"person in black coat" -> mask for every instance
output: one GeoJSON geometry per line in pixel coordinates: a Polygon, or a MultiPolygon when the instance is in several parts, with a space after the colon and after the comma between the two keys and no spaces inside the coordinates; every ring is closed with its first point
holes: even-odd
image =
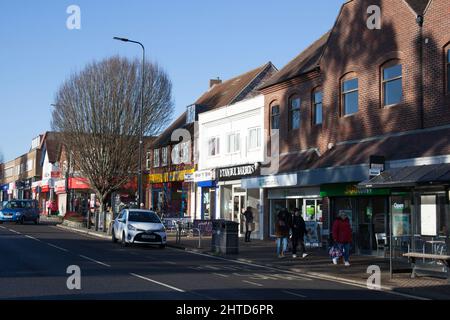
{"type": "Polygon", "coordinates": [[[293,258],[297,258],[297,248],[300,243],[301,255],[303,259],[307,256],[304,241],[304,237],[306,233],[306,225],[304,220],[298,208],[294,209],[294,215],[292,219],[292,248],[293,258]]]}
{"type": "Polygon", "coordinates": [[[246,226],[245,235],[245,242],[250,242],[250,238],[252,230],[253,220],[253,214],[252,207],[249,206],[243,214],[245,218],[245,228],[246,226]]]}

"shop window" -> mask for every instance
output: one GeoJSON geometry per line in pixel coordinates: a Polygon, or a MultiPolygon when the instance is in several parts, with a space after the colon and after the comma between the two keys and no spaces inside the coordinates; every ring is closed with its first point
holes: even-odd
{"type": "Polygon", "coordinates": [[[293,130],[301,128],[300,127],[300,123],[301,119],[300,114],[301,100],[298,96],[294,96],[289,99],[289,130],[293,130]]]}
{"type": "Polygon", "coordinates": [[[382,69],[382,76],[383,106],[389,106],[394,105],[399,103],[403,100],[402,77],[402,65],[395,61],[387,64],[382,69]]]}
{"type": "Polygon", "coordinates": [[[312,98],[313,104],[313,123],[314,125],[318,125],[322,124],[323,120],[323,93],[321,90],[317,90],[313,92],[313,100],[312,98]]]}
{"type": "Polygon", "coordinates": [[[353,114],[357,112],[359,108],[359,96],[358,92],[359,88],[359,83],[358,78],[354,78],[348,79],[345,78],[342,82],[341,90],[342,94],[341,100],[342,106],[342,111],[344,116],[353,114]]]}

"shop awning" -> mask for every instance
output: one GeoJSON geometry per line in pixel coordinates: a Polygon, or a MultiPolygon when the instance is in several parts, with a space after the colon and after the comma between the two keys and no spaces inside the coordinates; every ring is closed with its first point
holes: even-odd
{"type": "Polygon", "coordinates": [[[393,168],[385,171],[380,175],[366,181],[359,183],[357,187],[368,188],[378,188],[401,187],[410,187],[428,185],[435,185],[450,184],[450,163],[444,164],[426,165],[418,166],[414,166],[398,168],[393,168]]]}

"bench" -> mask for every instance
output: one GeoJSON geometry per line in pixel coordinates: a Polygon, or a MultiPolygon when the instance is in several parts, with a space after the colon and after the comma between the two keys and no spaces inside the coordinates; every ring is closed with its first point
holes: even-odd
{"type": "Polygon", "coordinates": [[[412,265],[412,272],[411,277],[415,279],[416,271],[418,268],[416,264],[416,259],[429,259],[436,260],[441,262],[446,266],[447,272],[447,279],[450,284],[450,255],[438,254],[417,253],[415,252],[409,252],[404,254],[403,255],[403,256],[408,258],[412,265]]]}

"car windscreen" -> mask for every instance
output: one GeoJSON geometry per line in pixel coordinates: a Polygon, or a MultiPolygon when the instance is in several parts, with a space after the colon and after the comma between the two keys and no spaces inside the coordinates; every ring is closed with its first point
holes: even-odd
{"type": "Polygon", "coordinates": [[[158,216],[153,212],[152,212],[131,211],[129,213],[128,220],[131,222],[138,222],[157,223],[161,223],[161,222],[158,216]]]}

